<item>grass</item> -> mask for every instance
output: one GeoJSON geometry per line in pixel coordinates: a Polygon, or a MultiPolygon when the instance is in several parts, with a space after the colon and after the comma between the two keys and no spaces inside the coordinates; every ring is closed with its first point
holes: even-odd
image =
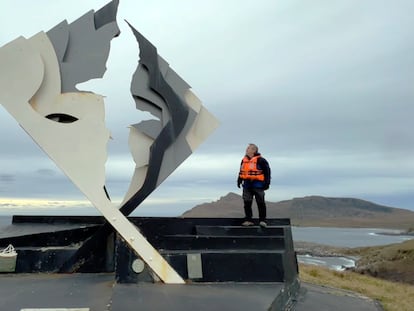
{"type": "Polygon", "coordinates": [[[378,300],[382,305],[386,311],[408,311],[413,310],[414,302],[414,285],[389,281],[349,271],[338,272],[324,267],[300,264],[299,267],[299,276],[301,281],[319,285],[328,286],[352,291],[363,295],[370,298],[378,300]]]}
{"type": "Polygon", "coordinates": [[[407,283],[414,285],[414,239],[400,243],[381,246],[349,249],[347,253],[359,257],[356,271],[365,274],[392,281],[397,281],[407,283]]]}

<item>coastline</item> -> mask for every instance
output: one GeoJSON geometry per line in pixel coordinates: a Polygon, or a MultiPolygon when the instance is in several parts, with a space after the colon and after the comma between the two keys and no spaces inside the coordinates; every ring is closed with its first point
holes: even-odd
{"type": "Polygon", "coordinates": [[[311,242],[299,241],[294,241],[294,248],[298,255],[306,255],[322,257],[349,257],[345,254],[344,250],[352,249],[347,247],[340,248],[327,245],[320,244],[311,242]]]}
{"type": "Polygon", "coordinates": [[[339,271],[343,271],[356,268],[357,261],[359,257],[347,255],[345,251],[351,248],[339,248],[310,242],[298,241],[294,241],[294,248],[296,252],[297,256],[298,263],[302,264],[318,266],[325,267],[331,270],[339,271]]]}
{"type": "Polygon", "coordinates": [[[414,238],[414,232],[412,231],[406,232],[408,231],[401,231],[397,232],[381,232],[375,233],[379,235],[390,236],[413,236],[414,238]]]}

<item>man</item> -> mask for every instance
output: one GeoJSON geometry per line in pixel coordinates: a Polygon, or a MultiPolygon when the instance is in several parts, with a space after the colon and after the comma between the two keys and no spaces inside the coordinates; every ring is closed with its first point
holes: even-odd
{"type": "Polygon", "coordinates": [[[258,151],[258,147],[254,144],[249,144],[246,150],[246,154],[241,162],[239,175],[237,183],[238,189],[242,184],[243,188],[243,195],[245,218],[242,224],[244,226],[250,226],[254,225],[252,218],[252,206],[253,200],[255,197],[258,208],[259,216],[259,225],[262,227],[266,227],[266,214],[265,191],[269,188],[271,177],[271,171],[268,163],[266,159],[262,157],[258,151]]]}

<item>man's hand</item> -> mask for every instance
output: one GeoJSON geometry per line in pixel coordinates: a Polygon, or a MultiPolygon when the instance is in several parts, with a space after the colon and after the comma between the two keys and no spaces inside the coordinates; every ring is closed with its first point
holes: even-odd
{"type": "Polygon", "coordinates": [[[237,183],[237,187],[240,188],[242,183],[242,179],[240,178],[238,178],[237,183]]]}
{"type": "Polygon", "coordinates": [[[270,185],[269,184],[265,184],[263,189],[266,190],[268,190],[270,185]]]}

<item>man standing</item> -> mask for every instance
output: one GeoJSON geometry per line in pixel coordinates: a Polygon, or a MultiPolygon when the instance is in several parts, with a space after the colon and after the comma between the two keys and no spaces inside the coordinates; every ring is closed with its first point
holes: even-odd
{"type": "Polygon", "coordinates": [[[266,227],[266,214],[265,191],[269,188],[271,177],[271,171],[268,163],[266,159],[262,157],[258,151],[258,147],[254,144],[249,144],[246,150],[246,154],[241,162],[239,175],[237,183],[237,187],[243,186],[243,195],[242,195],[244,203],[245,219],[242,225],[245,226],[250,226],[254,225],[252,218],[252,208],[253,198],[255,198],[258,207],[259,217],[259,225],[262,227],[266,227]]]}

